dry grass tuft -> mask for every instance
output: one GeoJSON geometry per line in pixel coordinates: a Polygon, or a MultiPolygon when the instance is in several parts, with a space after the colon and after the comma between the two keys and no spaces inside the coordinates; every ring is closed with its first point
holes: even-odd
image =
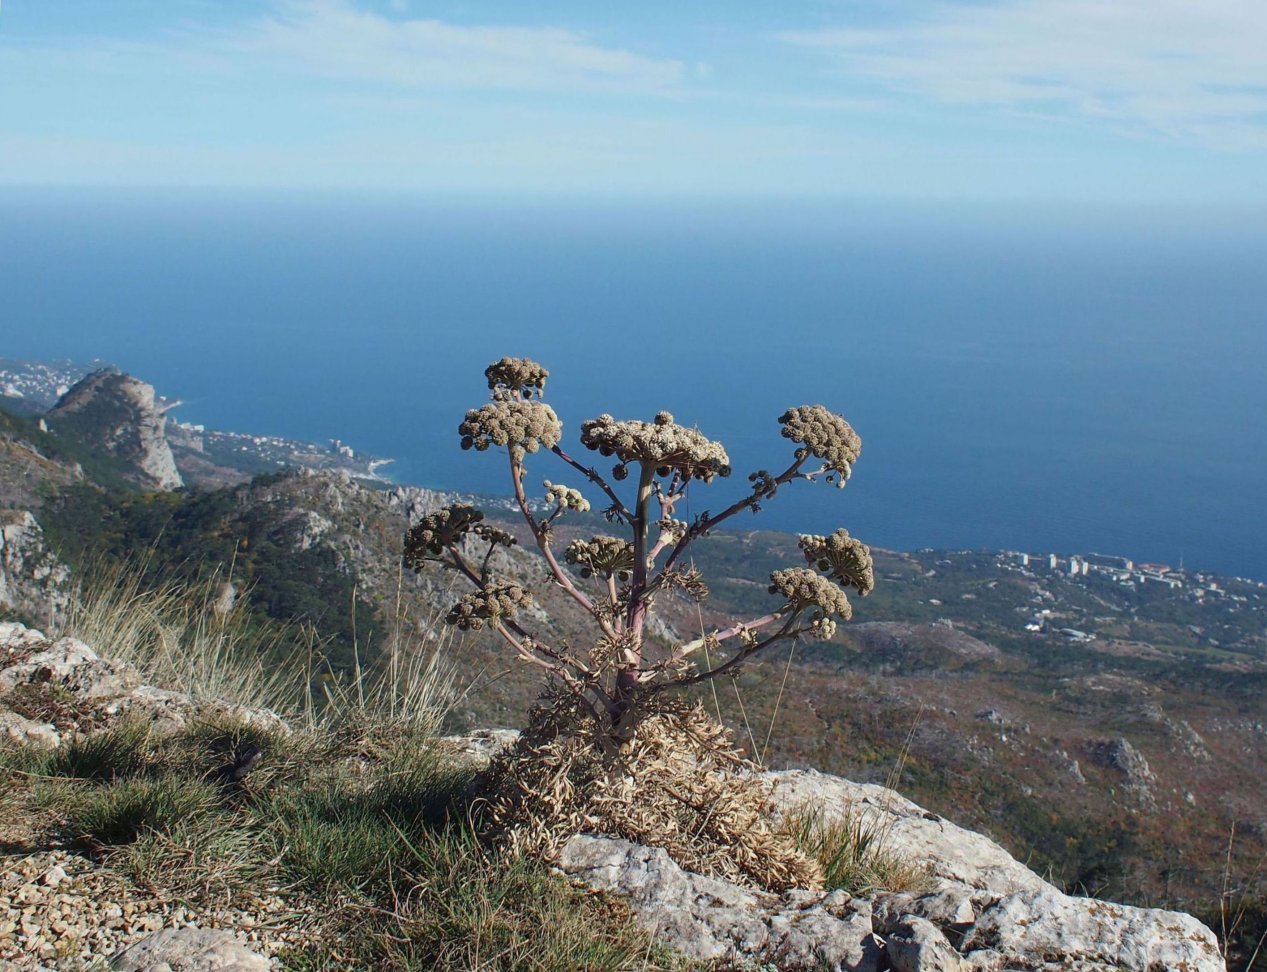
{"type": "Polygon", "coordinates": [[[355,731],[359,728],[372,736],[375,728],[384,729],[394,736],[404,732],[425,736],[435,735],[456,703],[462,699],[471,686],[459,688],[460,667],[455,649],[457,637],[452,629],[436,623],[423,625],[423,633],[411,637],[401,633],[401,625],[395,625],[380,653],[386,662],[373,669],[363,668],[358,659],[351,673],[344,678],[328,672],[319,677],[323,704],[320,710],[309,710],[308,725],[355,731]]]}
{"type": "Polygon", "coordinates": [[[143,585],[144,569],[138,564],[89,568],[75,591],[70,606],[53,635],[75,637],[92,647],[100,656],[135,666],[148,683],[182,692],[199,701],[222,702],[288,714],[298,710],[304,689],[293,673],[301,670],[301,630],[251,618],[247,598],[233,596],[229,583],[217,571],[197,582],[165,581],[152,588],[143,585]]]}
{"type": "Polygon", "coordinates": [[[768,794],[757,767],[734,750],[728,731],[695,705],[666,699],[640,721],[635,737],[615,754],[605,754],[600,730],[561,695],[535,709],[530,727],[513,746],[495,758],[484,779],[480,823],[489,836],[516,856],[527,854],[550,860],[566,840],[579,832],[600,833],[663,848],[684,868],[753,887],[774,890],[820,887],[823,879],[817,863],[799,849],[789,835],[770,828],[763,813],[768,794]]]}
{"type": "Polygon", "coordinates": [[[832,890],[842,889],[858,897],[879,890],[895,892],[919,892],[932,889],[932,882],[927,871],[893,851],[888,844],[889,828],[881,816],[846,805],[842,811],[827,813],[818,807],[806,807],[790,813],[783,822],[783,829],[804,853],[814,858],[822,869],[825,887],[832,890]]]}

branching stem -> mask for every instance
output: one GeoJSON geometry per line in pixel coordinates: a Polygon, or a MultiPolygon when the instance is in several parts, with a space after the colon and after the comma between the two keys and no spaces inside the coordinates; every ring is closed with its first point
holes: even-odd
{"type": "Polygon", "coordinates": [[[790,613],[785,622],[778,631],[762,641],[755,641],[745,647],[725,662],[713,668],[700,671],[676,680],[661,683],[653,687],[652,691],[660,691],[669,688],[686,686],[717,677],[732,670],[748,658],[781,640],[799,635],[806,629],[792,629],[800,612],[790,613]]]}
{"type": "Polygon", "coordinates": [[[612,508],[627,524],[632,522],[633,516],[613,489],[595,468],[585,466],[556,445],[550,448],[553,453],[582,474],[591,482],[599,487],[612,502],[612,508]]]}
{"type": "Polygon", "coordinates": [[[510,456],[510,468],[515,497],[521,513],[531,532],[538,547],[546,561],[555,580],[576,602],[592,616],[606,636],[615,637],[615,631],[592,601],[576,586],[571,577],[558,562],[550,546],[549,534],[536,520],[530,509],[523,483],[524,469],[522,463],[510,456]]]}

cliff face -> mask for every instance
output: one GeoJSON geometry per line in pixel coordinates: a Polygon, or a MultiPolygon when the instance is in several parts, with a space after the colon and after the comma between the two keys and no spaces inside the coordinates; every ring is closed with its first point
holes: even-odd
{"type": "Polygon", "coordinates": [[[28,617],[43,617],[60,614],[68,602],[66,587],[69,571],[46,546],[40,526],[29,511],[0,510],[0,609],[8,609],[28,617]]]}
{"type": "Polygon", "coordinates": [[[122,373],[107,370],[94,372],[72,387],[45,417],[48,426],[59,435],[72,438],[86,445],[104,450],[129,466],[128,478],[144,488],[166,491],[181,487],[183,483],[165,434],[166,415],[155,405],[155,393],[152,386],[122,373]]]}

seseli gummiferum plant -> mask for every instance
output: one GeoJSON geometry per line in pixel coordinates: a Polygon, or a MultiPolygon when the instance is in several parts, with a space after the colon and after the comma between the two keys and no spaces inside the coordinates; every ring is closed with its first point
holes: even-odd
{"type": "MultiPolygon", "coordinates": [[[[827,639],[852,612],[847,588],[864,597],[875,586],[870,548],[841,528],[830,535],[799,537],[805,564],[776,570],[770,576],[773,610],[682,643],[662,645],[648,638],[648,619],[658,599],[675,590],[699,602],[708,596],[708,586],[689,558],[690,545],[742,512],[756,512],[790,482],[821,480],[843,488],[860,453],[861,440],[846,420],[818,404],[790,408],[777,420],[794,447],[790,463],[778,473],[763,469],[750,474],[748,491],[719,512],[678,519],[678,510],[693,487],[731,476],[731,462],[723,445],[661,411],[650,422],[602,415],[580,423],[580,445],[613,463],[608,476],[563,449],[563,424],[543,396],[549,372],[533,360],[505,357],[485,369],[491,401],[468,412],[459,427],[463,449],[504,450],[516,505],[554,582],[592,618],[595,637],[585,645],[553,644],[528,629],[524,615],[535,604],[532,592],[519,581],[496,573],[497,550],[517,543],[509,533],[485,521],[483,512],[464,504],[449,505],[425,517],[407,534],[405,560],[414,570],[436,561],[465,578],[471,588],[447,614],[446,622],[466,630],[490,629],[500,636],[521,661],[541,668],[551,687],[519,746],[520,767],[513,769],[514,753],[493,770],[493,815],[515,816],[509,806],[531,799],[546,804],[544,811],[592,828],[604,812],[577,804],[576,792],[588,788],[603,809],[619,802],[620,779],[636,781],[644,805],[647,779],[664,774],[669,812],[696,799],[714,807],[736,758],[722,731],[698,710],[675,699],[672,691],[728,674],[773,645],[796,638],[827,639]],[[590,502],[577,488],[544,480],[544,505],[528,496],[527,457],[547,451],[603,496],[601,511],[614,532],[576,540],[556,550],[555,526],[567,513],[590,511],[590,502]],[[683,797],[681,780],[715,777],[716,790],[683,797]],[[554,778],[524,781],[545,763],[564,767],[554,778]],[[558,750],[559,737],[582,740],[565,758],[558,750]],[[577,761],[587,764],[579,784],[573,771],[577,761]]],[[[627,833],[654,825],[629,804],[614,829],[627,833]]],[[[693,840],[714,821],[678,820],[677,829],[693,840]]],[[[738,870],[759,883],[772,883],[741,864],[738,870]]]]}
{"type": "Polygon", "coordinates": [[[516,503],[556,583],[591,616],[597,629],[595,645],[581,651],[553,645],[530,633],[519,619],[534,597],[522,584],[496,577],[488,568],[495,548],[516,543],[510,534],[485,522],[483,513],[469,505],[450,505],[423,519],[409,534],[405,557],[414,568],[435,559],[463,575],[474,588],[451,609],[445,621],[464,629],[492,628],[524,661],[542,668],[575,695],[616,744],[632,736],[647,697],[722,675],[778,642],[799,637],[831,638],[838,620],[848,620],[852,612],[846,588],[865,596],[875,585],[870,549],[842,528],[829,536],[802,535],[799,542],[807,563],[772,572],[768,591],[780,601],[771,612],[654,653],[645,639],[647,620],[658,596],[675,588],[700,601],[708,595],[707,585],[685,557],[692,543],[742,511],[756,511],[790,481],[822,479],[843,488],[860,453],[861,441],[847,421],[818,404],[791,408],[779,418],[783,436],[796,444],[791,463],[776,475],[764,469],[749,475],[750,491],[717,514],[704,513],[687,522],[674,517],[691,484],[731,476],[730,462],[723,445],[659,412],[651,423],[602,415],[581,423],[581,445],[615,461],[611,481],[637,481],[629,503],[599,471],[579,461],[561,448],[562,424],[553,409],[541,399],[549,371],[527,359],[503,358],[485,370],[492,401],[467,413],[459,428],[463,449],[505,448],[516,503]],[[622,528],[620,536],[600,535],[570,543],[560,557],[553,544],[554,526],[568,511],[588,511],[591,503],[577,489],[544,481],[546,512],[535,509],[527,494],[526,456],[546,450],[571,467],[604,494],[606,520],[622,528]],[[709,667],[692,664],[702,648],[734,647],[709,667]],[[582,580],[592,581],[593,591],[583,590],[582,580]],[[483,548],[478,554],[468,536],[483,548]]]}

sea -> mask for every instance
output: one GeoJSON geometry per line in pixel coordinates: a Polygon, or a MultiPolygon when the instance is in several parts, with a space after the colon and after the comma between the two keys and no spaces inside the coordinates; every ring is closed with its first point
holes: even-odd
{"type": "MultiPolygon", "coordinates": [[[[452,490],[507,493],[504,458],[460,451],[457,423],[487,398],[483,367],[503,355],[532,356],[551,370],[547,393],[574,447],[580,420],[603,413],[649,419],[662,408],[728,447],[736,475],[693,488],[683,515],[719,509],[746,492],[748,471],[784,468],[792,452],[775,419],[791,405],[820,402],[846,417],[863,438],[863,452],[847,488],[798,482],[734,526],[824,533],[841,525],[874,545],[895,549],[942,548],[1109,554],[1267,580],[1267,213],[1205,209],[909,201],[490,199],[236,191],[103,189],[0,191],[0,357],[107,359],[182,402],[177,417],[216,428],[320,441],[335,437],[396,462],[382,470],[399,482],[452,490]]],[[[552,456],[530,461],[532,479],[574,481],[552,456]]]]}

